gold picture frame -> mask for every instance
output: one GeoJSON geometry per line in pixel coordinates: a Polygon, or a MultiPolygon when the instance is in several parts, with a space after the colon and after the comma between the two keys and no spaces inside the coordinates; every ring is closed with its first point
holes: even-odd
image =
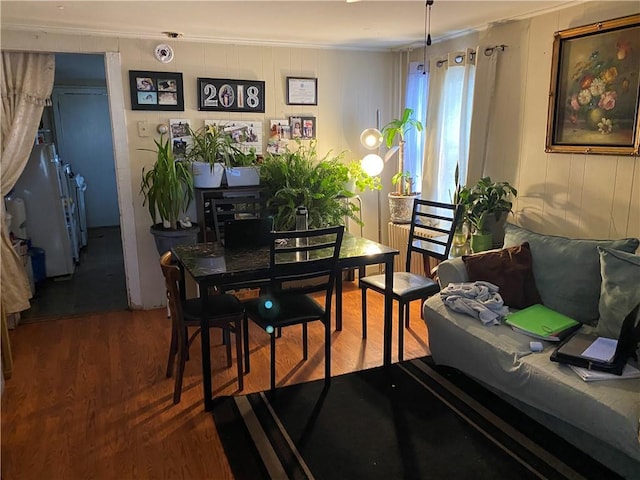
{"type": "Polygon", "coordinates": [[[629,16],[556,32],[554,41],[545,152],[623,155],[639,156],[640,134],[639,126],[640,94],[640,13],[629,16]]]}

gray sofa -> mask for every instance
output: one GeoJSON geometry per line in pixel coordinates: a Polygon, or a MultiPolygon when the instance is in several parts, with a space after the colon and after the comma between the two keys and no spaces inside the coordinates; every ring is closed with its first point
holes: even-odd
{"type": "MultiPolygon", "coordinates": [[[[640,479],[640,379],[611,380],[585,383],[567,366],[552,362],[548,359],[556,344],[544,341],[544,352],[532,354],[529,344],[532,338],[514,331],[505,324],[484,327],[476,318],[449,310],[437,294],[423,303],[423,316],[428,328],[429,343],[434,363],[453,367],[476,379],[535,419],[626,478],[640,479]]],[[[533,275],[542,303],[580,321],[584,331],[596,331],[602,335],[606,331],[604,317],[612,316],[606,303],[623,310],[640,299],[640,257],[634,254],[638,247],[638,239],[596,241],[571,239],[538,234],[508,223],[505,229],[505,248],[518,246],[525,242],[529,244],[533,275]],[[618,257],[622,257],[623,265],[617,262],[618,257]],[[608,254],[616,258],[611,262],[608,254]]],[[[442,285],[470,281],[465,263],[460,257],[442,263],[437,271],[442,285]]]]}

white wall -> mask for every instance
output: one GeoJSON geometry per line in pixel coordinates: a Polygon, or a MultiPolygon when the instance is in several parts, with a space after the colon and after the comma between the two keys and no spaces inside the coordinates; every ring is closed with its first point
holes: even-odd
{"type": "MultiPolygon", "coordinates": [[[[317,117],[318,152],[322,155],[331,149],[335,153],[346,151],[345,161],[361,158],[366,152],[359,145],[360,131],[375,124],[376,110],[380,108],[382,125],[397,115],[398,83],[396,78],[399,66],[396,54],[379,52],[232,45],[170,41],[175,53],[175,60],[167,65],[159,63],[153,56],[154,47],[160,41],[50,34],[43,32],[18,32],[2,29],[2,49],[9,50],[84,53],[119,52],[124,98],[114,107],[123,111],[126,122],[126,135],[114,135],[116,158],[125,159],[126,164],[117,164],[118,191],[125,248],[125,260],[132,308],[151,308],[164,304],[165,293],[153,238],[149,232],[150,219],[138,193],[142,167],[150,165],[155,157],[142,149],[153,149],[153,137],[138,137],[137,122],[147,122],[155,133],[155,126],[172,118],[190,119],[195,127],[200,127],[206,118],[221,118],[219,112],[198,112],[197,107],[196,77],[203,77],[265,80],[265,114],[227,113],[228,119],[264,119],[263,131],[268,132],[268,120],[298,114],[317,117]],[[131,111],[129,97],[128,70],[144,70],[182,72],[185,91],[185,112],[131,111]],[[285,100],[285,76],[309,76],[318,78],[318,106],[287,106],[285,100]],[[118,154],[124,143],[127,149],[118,154]],[[126,248],[135,248],[135,252],[128,252],[126,248]]],[[[364,236],[377,240],[376,194],[372,192],[361,193],[363,202],[364,236]]],[[[388,218],[386,199],[383,205],[383,223],[388,218]]],[[[359,228],[352,224],[352,230],[359,232],[359,228]]],[[[112,115],[119,116],[112,106],[112,115]]],[[[385,184],[390,185],[390,174],[385,184]]]]}
{"type": "MultiPolygon", "coordinates": [[[[584,238],[605,238],[640,237],[640,160],[636,157],[607,155],[563,154],[544,153],[554,32],[640,12],[637,2],[590,2],[585,4],[525,20],[496,25],[484,31],[433,45],[430,50],[430,56],[469,47],[507,44],[507,49],[500,54],[497,76],[497,91],[488,140],[488,160],[484,173],[496,180],[510,181],[520,192],[514,207],[516,216],[510,220],[542,233],[584,238]]],[[[422,60],[422,49],[412,52],[412,59],[422,60]]]]}

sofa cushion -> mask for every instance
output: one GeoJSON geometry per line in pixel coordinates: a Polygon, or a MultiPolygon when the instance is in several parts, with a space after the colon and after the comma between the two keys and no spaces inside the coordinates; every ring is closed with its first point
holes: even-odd
{"type": "Polygon", "coordinates": [[[598,246],[634,253],[640,242],[635,238],[616,240],[597,240],[575,239],[557,236],[539,234],[515,225],[507,223],[505,227],[505,247],[517,246],[525,242],[530,244],[535,282],[544,305],[573,318],[582,323],[596,325],[599,317],[598,306],[601,283],[598,246]]]}
{"type": "Polygon", "coordinates": [[[499,292],[505,305],[520,309],[541,302],[540,296],[535,284],[532,269],[532,260],[529,243],[525,242],[521,245],[500,250],[470,255],[466,255],[462,257],[466,267],[470,281],[488,281],[499,287],[499,292]]]}
{"type": "Polygon", "coordinates": [[[627,315],[640,303],[640,256],[613,249],[598,247],[602,280],[599,304],[599,319],[597,327],[598,335],[610,338],[618,338],[622,324],[627,315]]]}

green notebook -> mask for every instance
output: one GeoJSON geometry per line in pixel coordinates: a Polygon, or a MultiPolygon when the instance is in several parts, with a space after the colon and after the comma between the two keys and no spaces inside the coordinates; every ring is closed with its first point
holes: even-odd
{"type": "Polygon", "coordinates": [[[528,335],[538,338],[551,341],[558,341],[565,337],[579,326],[579,322],[567,316],[540,304],[536,304],[508,315],[504,322],[509,325],[515,330],[528,335]]]}

